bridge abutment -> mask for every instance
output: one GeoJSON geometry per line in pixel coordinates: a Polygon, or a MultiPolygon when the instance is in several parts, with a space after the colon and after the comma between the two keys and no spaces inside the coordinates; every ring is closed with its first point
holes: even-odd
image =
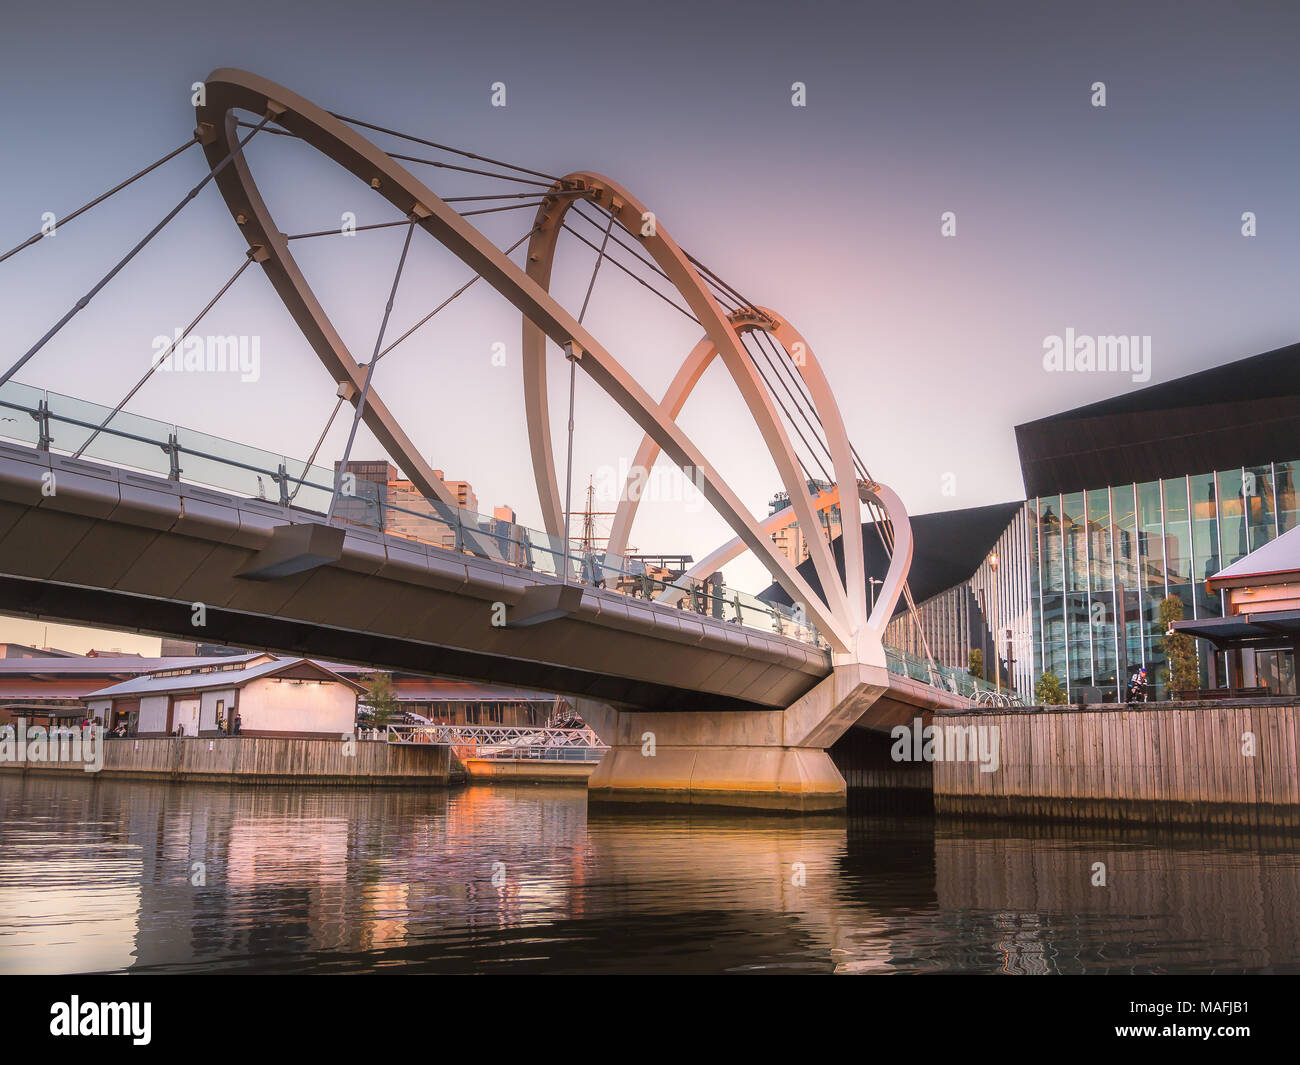
{"type": "Polygon", "coordinates": [[[827,749],[888,690],[888,678],[883,668],[854,664],[841,666],[790,707],[782,710],[644,712],[619,710],[603,704],[581,703],[578,710],[609,748],[587,783],[590,802],[684,805],[812,812],[843,810],[848,800],[845,780],[831,759],[827,749]]]}

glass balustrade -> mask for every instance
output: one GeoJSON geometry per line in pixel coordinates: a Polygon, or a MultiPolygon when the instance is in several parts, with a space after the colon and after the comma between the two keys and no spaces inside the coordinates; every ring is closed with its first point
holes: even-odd
{"type": "MultiPolygon", "coordinates": [[[[429,547],[466,553],[553,576],[567,575],[575,583],[604,588],[704,617],[789,637],[824,649],[828,646],[816,627],[794,609],[762,601],[748,593],[694,578],[662,579],[636,559],[585,550],[583,544],[453,506],[416,498],[397,506],[387,498],[387,486],[351,476],[340,483],[334,514],[335,521],[408,539],[429,547]]],[[[319,514],[328,513],[335,490],[335,470],[157,420],[9,381],[0,390],[0,437],[89,459],[319,514]]],[[[952,667],[940,666],[887,647],[888,668],[893,673],[969,696],[992,687],[952,667]]]]}

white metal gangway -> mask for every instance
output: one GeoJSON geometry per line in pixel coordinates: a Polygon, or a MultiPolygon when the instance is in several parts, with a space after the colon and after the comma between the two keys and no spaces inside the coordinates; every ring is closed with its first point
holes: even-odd
{"type": "Polygon", "coordinates": [[[472,757],[502,759],[524,758],[546,760],[598,760],[606,748],[591,728],[561,728],[522,726],[429,724],[425,725],[388,725],[387,731],[388,742],[442,744],[471,751],[472,757]]]}

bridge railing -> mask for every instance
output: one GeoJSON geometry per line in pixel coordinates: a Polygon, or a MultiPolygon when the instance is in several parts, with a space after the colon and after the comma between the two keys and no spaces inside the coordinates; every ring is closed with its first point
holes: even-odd
{"type": "Polygon", "coordinates": [[[925,659],[897,648],[885,646],[888,672],[940,688],[982,704],[1017,705],[1022,701],[1015,693],[1004,687],[999,691],[994,684],[973,676],[967,671],[938,663],[931,663],[925,659]]]}
{"type": "MultiPolygon", "coordinates": [[[[665,579],[637,559],[589,550],[579,541],[566,541],[503,519],[427,500],[415,490],[374,482],[344,471],[334,520],[452,551],[467,553],[554,576],[567,572],[570,580],[648,600],[658,599],[668,588],[683,593],[676,603],[677,609],[786,636],[824,648],[824,638],[802,613],[720,584],[687,578],[665,579]]],[[[0,390],[0,412],[0,436],[39,448],[207,487],[316,514],[326,514],[335,490],[335,470],[179,426],[33,387],[10,380],[0,390]]]]}
{"type": "MultiPolygon", "coordinates": [[[[67,454],[324,515],[334,492],[335,470],[138,415],[11,381],[0,388],[0,436],[42,449],[67,454]]],[[[446,550],[472,554],[558,577],[568,568],[570,580],[653,601],[669,590],[682,593],[675,606],[684,611],[791,637],[824,649],[826,645],[818,630],[797,611],[712,582],[660,577],[640,560],[587,550],[580,541],[567,542],[513,522],[426,500],[415,491],[358,478],[343,481],[335,520],[401,537],[446,550]]],[[[889,671],[973,699],[997,699],[994,686],[953,667],[937,665],[895,648],[886,648],[889,671]]]]}

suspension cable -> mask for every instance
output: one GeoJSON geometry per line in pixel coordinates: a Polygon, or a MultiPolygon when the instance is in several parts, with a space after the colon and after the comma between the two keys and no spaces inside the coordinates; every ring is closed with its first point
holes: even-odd
{"type": "Polygon", "coordinates": [[[292,504],[306,479],[308,473],[315,460],[320,449],[344,401],[343,397],[339,395],[335,406],[306,462],[300,479],[288,498],[288,504],[292,504]]]}
{"type": "MultiPolygon", "coordinates": [[[[56,222],[56,229],[64,227],[83,213],[103,202],[198,142],[196,134],[182,145],[120,183],[111,189],[80,207],[56,222]]],[[[0,263],[27,247],[31,246],[55,230],[43,229],[0,256],[0,263]]]]}
{"type": "Polygon", "coordinates": [[[538,201],[513,204],[488,208],[484,208],[472,211],[462,212],[460,216],[466,218],[478,215],[517,210],[521,208],[538,207],[542,206],[545,202],[543,199],[538,201]]]}
{"type": "MultiPolygon", "coordinates": [[[[755,357],[749,343],[749,335],[741,337],[741,346],[745,350],[772,398],[785,416],[786,420],[795,431],[807,450],[812,461],[820,470],[827,482],[834,481],[829,475],[819,456],[785,405],[779,394],[775,391],[766,373],[755,357]]],[[[806,479],[810,481],[814,479],[800,457],[800,464],[803,468],[806,479]]],[[[760,346],[759,349],[766,359],[766,354],[760,346]]]]}
{"type": "MultiPolygon", "coordinates": [[[[503,180],[529,184],[539,186],[543,188],[549,187],[549,183],[545,181],[524,178],[433,160],[392,152],[385,152],[390,158],[405,161],[419,163],[437,168],[445,169],[503,180]]],[[[271,132],[293,137],[298,136],[290,131],[275,130],[271,132]]],[[[237,125],[246,126],[250,124],[242,121],[237,125]]]]}
{"type": "Polygon", "coordinates": [[[212,308],[229,289],[253,261],[251,253],[186,328],[151,365],[146,372],[70,457],[78,459],[83,453],[125,406],[193,331],[212,308]]]}
{"type": "Polygon", "coordinates": [[[544,178],[552,182],[560,182],[560,178],[535,170],[479,155],[475,153],[445,145],[413,135],[407,134],[336,113],[330,112],[333,117],[342,121],[407,140],[483,162],[544,178]]]}
{"type": "Polygon", "coordinates": [[[364,411],[379,352],[393,307],[398,286],[408,254],[418,217],[412,215],[389,295],[363,385],[356,407],[349,436],[335,480],[329,508],[326,517],[327,524],[332,521],[339,496],[339,488],[347,467],[360,420],[364,411]]]}
{"type": "Polygon", "coordinates": [[[744,306],[759,314],[757,305],[745,297],[734,288],[724,281],[697,258],[683,249],[683,253],[696,269],[709,276],[744,306]]]}
{"type": "MultiPolygon", "coordinates": [[[[825,438],[824,427],[818,417],[816,427],[801,403],[795,396],[778,367],[781,357],[775,344],[765,330],[752,330],[758,334],[756,344],[764,351],[774,375],[781,384],[783,389],[798,410],[804,422],[821,448],[829,464],[833,468],[834,460],[825,438]],[[769,350],[775,358],[775,362],[766,354],[769,350]]],[[[817,463],[821,465],[820,455],[816,455],[817,463]]],[[[827,476],[827,481],[834,481],[833,477],[827,476]]],[[[816,417],[815,406],[812,413],[816,417]]]]}
{"type": "MultiPolygon", "coordinates": [[[[481,278],[481,274],[475,274],[472,278],[454,292],[450,296],[384,349],[377,354],[376,359],[383,357],[395,348],[430,320],[438,313],[481,278]]],[[[502,253],[508,256],[515,250],[537,230],[535,224],[528,232],[502,253]]]]}
{"type": "MultiPolygon", "coordinates": [[[[480,201],[530,197],[540,195],[531,191],[526,192],[444,197],[443,202],[450,203],[472,201],[480,201]]],[[[571,190],[552,190],[546,194],[547,199],[558,196],[580,196],[585,190],[577,189],[571,190]]]]}
{"type": "Polygon", "coordinates": [[[285,237],[287,241],[335,235],[341,235],[345,232],[360,232],[394,227],[408,224],[407,218],[396,221],[383,223],[377,223],[358,226],[351,230],[346,231],[340,228],[289,235],[285,237]]]}
{"type": "Polygon", "coordinates": [[[826,438],[825,425],[803,377],[794,365],[789,353],[782,343],[779,347],[777,342],[767,331],[760,331],[761,338],[771,351],[775,361],[774,370],[780,378],[786,392],[798,407],[805,422],[823,445],[829,462],[833,460],[826,438]]]}
{"type": "MultiPolygon", "coordinates": [[[[672,279],[658,264],[648,257],[634,244],[630,244],[615,233],[612,237],[613,241],[630,253],[640,262],[656,274],[673,284],[672,279]]],[[[704,279],[712,291],[714,297],[727,313],[731,314],[749,306],[747,304],[739,303],[732,299],[706,275],[704,279]]],[[[575,202],[571,209],[573,213],[598,230],[602,229],[600,223],[586,215],[575,202]]],[[[620,264],[616,260],[610,259],[645,286],[645,281],[620,264]]],[[[699,321],[691,314],[692,320],[699,321]]],[[[662,293],[658,293],[664,298],[662,293]]]]}
{"type": "MultiPolygon", "coordinates": [[[[613,240],[661,277],[671,282],[671,278],[660,266],[647,256],[634,244],[630,244],[620,238],[617,234],[613,234],[613,240]]],[[[715,297],[733,291],[729,286],[721,285],[713,279],[713,275],[704,268],[704,279],[715,292],[715,297]]],[[[732,311],[745,308],[756,311],[756,308],[742,297],[728,297],[734,305],[732,311]]],[[[571,210],[594,228],[601,229],[600,224],[586,215],[575,203],[571,210]]],[[[687,258],[698,266],[698,262],[691,256],[684,252],[687,258]]],[[[724,303],[721,298],[718,303],[724,303]]]]}
{"type": "Polygon", "coordinates": [[[223,170],[244,147],[271,119],[269,112],[257,127],[242,140],[238,142],[216,166],[209,170],[202,180],[143,238],[84,296],[39,340],[0,377],[0,388],[6,383],[53,337],[78,313],[87,306],[96,294],[126,266],[213,178],[223,170]]]}
{"type": "MultiPolygon", "coordinates": [[[[698,325],[699,321],[692,312],[661,292],[616,259],[612,257],[607,257],[610,263],[621,270],[638,283],[652,292],[698,325]]],[[[561,227],[593,250],[597,250],[598,246],[576,231],[566,223],[562,223],[561,227]]]]}
{"type": "MultiPolygon", "coordinates": [[[[628,251],[636,258],[655,273],[671,283],[671,278],[654,260],[647,256],[635,244],[628,244],[616,233],[612,233],[611,238],[616,244],[628,251]]],[[[605,227],[596,220],[591,218],[582,211],[575,202],[571,208],[572,213],[581,218],[598,231],[603,231],[605,227]]],[[[603,210],[596,205],[598,210],[603,210]]]]}
{"type": "MultiPolygon", "coordinates": [[[[571,522],[571,490],[575,419],[576,369],[579,355],[574,354],[571,343],[567,357],[570,365],[569,386],[569,407],[568,412],[565,502],[564,521],[564,582],[568,581],[571,522]]],[[[578,324],[581,325],[585,317],[598,273],[605,258],[606,250],[614,222],[612,212],[596,259],[578,318],[578,324]]]]}

